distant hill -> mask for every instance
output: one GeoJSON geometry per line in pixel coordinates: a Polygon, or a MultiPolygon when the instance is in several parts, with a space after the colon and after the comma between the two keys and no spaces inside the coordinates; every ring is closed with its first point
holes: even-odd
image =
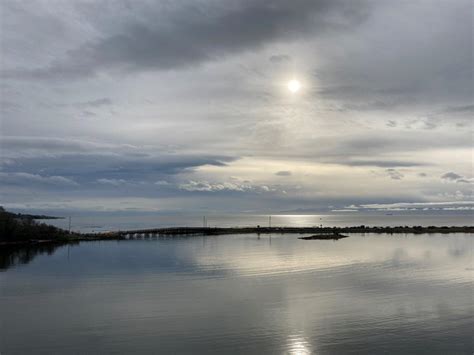
{"type": "Polygon", "coordinates": [[[30,241],[37,240],[56,240],[60,241],[68,238],[72,235],[69,232],[53,226],[47,225],[43,223],[39,223],[34,219],[47,218],[55,218],[53,217],[40,215],[18,214],[6,211],[0,206],[0,243],[9,243],[30,241]]]}
{"type": "Polygon", "coordinates": [[[23,219],[64,219],[64,217],[51,216],[47,215],[27,214],[18,213],[8,212],[3,209],[4,208],[0,206],[0,209],[6,213],[13,216],[13,217],[23,219]]]}

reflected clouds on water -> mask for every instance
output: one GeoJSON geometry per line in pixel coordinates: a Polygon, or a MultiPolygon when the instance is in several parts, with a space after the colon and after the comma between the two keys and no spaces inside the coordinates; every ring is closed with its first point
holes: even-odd
{"type": "Polygon", "coordinates": [[[3,350],[7,353],[31,352],[40,348],[48,352],[124,352],[147,353],[156,351],[158,344],[162,352],[199,353],[288,353],[292,354],[366,352],[377,353],[385,351],[412,353],[426,350],[432,353],[464,353],[472,349],[473,306],[472,301],[472,235],[355,235],[340,241],[307,241],[298,239],[299,235],[229,235],[221,236],[110,242],[90,242],[71,247],[64,246],[33,258],[13,258],[30,262],[5,269],[0,273],[3,350]],[[27,334],[30,342],[22,341],[27,334]],[[17,327],[5,327],[11,323],[17,327]]]}

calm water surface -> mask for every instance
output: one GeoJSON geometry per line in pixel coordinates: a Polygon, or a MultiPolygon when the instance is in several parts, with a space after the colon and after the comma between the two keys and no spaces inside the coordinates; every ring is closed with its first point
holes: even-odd
{"type": "Polygon", "coordinates": [[[227,354],[238,353],[261,354],[307,354],[381,353],[472,354],[474,327],[473,272],[473,235],[355,235],[339,241],[306,241],[298,239],[299,235],[238,235],[107,242],[90,242],[50,249],[0,252],[0,354],[16,354],[192,353],[227,354]]]}

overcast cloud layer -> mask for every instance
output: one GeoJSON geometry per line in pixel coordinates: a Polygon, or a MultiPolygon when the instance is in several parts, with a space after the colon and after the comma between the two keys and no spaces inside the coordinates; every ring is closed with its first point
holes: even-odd
{"type": "Polygon", "coordinates": [[[472,121],[473,112],[473,1],[342,1],[336,0],[254,1],[67,1],[42,0],[24,2],[4,0],[0,5],[0,115],[1,119],[0,204],[10,208],[33,210],[105,210],[257,212],[433,208],[466,210],[473,208],[472,121]],[[285,87],[290,79],[299,79],[303,88],[295,95],[285,87]]]}

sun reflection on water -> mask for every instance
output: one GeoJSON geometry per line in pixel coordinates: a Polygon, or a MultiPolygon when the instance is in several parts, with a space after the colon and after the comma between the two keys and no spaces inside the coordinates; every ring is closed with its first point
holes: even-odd
{"type": "Polygon", "coordinates": [[[307,342],[305,338],[298,334],[294,335],[290,335],[287,341],[288,350],[288,354],[295,355],[299,355],[310,354],[314,353],[311,348],[311,346],[308,341],[307,342]]]}

